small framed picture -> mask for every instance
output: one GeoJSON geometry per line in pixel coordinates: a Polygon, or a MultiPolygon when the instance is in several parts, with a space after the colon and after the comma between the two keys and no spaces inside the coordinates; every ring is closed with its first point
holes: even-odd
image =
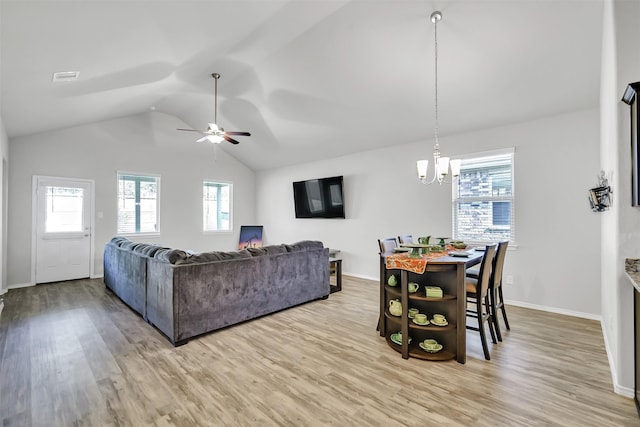
{"type": "Polygon", "coordinates": [[[262,247],[263,226],[259,225],[252,226],[248,226],[242,225],[240,229],[240,233],[238,249],[257,248],[262,247]]]}

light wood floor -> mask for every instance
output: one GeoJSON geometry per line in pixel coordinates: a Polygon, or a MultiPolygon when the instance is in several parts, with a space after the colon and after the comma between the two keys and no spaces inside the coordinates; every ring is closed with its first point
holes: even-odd
{"type": "Polygon", "coordinates": [[[441,363],[402,359],[376,332],[378,293],[377,282],[344,277],[343,291],[332,294],[328,300],[313,302],[194,339],[182,347],[173,348],[165,338],[104,288],[101,280],[73,281],[8,291],[0,321],[0,417],[3,426],[358,426],[629,426],[640,425],[633,400],[614,394],[599,322],[508,306],[512,331],[504,333],[504,342],[491,347],[492,361],[484,361],[477,332],[468,331],[468,357],[465,366],[453,361],[441,363]]]}

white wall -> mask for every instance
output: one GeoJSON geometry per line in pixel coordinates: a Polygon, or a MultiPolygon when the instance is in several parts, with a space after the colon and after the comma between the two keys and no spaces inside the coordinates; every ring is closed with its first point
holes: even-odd
{"type": "Polygon", "coordinates": [[[601,98],[601,119],[602,125],[601,148],[602,168],[613,175],[612,184],[615,194],[612,210],[602,216],[602,302],[603,328],[616,392],[631,396],[634,384],[633,345],[633,289],[624,272],[624,258],[640,258],[640,209],[631,206],[631,191],[630,132],[629,107],[620,101],[628,83],[640,81],[640,51],[637,46],[640,35],[640,2],[622,1],[606,1],[604,11],[601,98]]]}
{"type": "Polygon", "coordinates": [[[214,146],[207,144],[196,144],[192,135],[175,131],[180,127],[186,127],[184,123],[172,116],[155,112],[14,139],[10,141],[11,152],[8,243],[11,250],[8,255],[8,286],[18,286],[31,283],[31,188],[33,175],[39,175],[93,179],[95,183],[95,211],[104,217],[95,219],[95,256],[94,264],[96,275],[102,275],[102,255],[104,244],[116,235],[117,197],[116,173],[119,170],[161,175],[161,188],[160,237],[146,237],[131,240],[159,243],[167,246],[198,251],[237,249],[240,224],[255,224],[255,176],[252,171],[219,148],[214,159],[214,146]],[[206,179],[220,180],[233,183],[233,199],[234,231],[207,235],[202,232],[202,182],[206,179]]]}
{"type": "MultiPolygon", "coordinates": [[[[587,189],[596,186],[599,169],[599,115],[596,109],[566,114],[509,126],[448,137],[440,140],[443,153],[452,155],[515,147],[515,165],[517,249],[508,252],[504,275],[512,275],[515,283],[505,288],[506,299],[535,307],[596,318],[600,315],[600,217],[588,208],[587,189]]],[[[275,243],[309,239],[322,240],[326,246],[340,249],[345,273],[378,280],[378,250],[377,239],[401,234],[451,236],[451,186],[423,186],[415,178],[415,160],[431,157],[433,142],[421,142],[257,173],[256,188],[258,212],[257,221],[265,226],[265,240],[275,243]],[[330,176],[345,175],[346,220],[294,219],[292,181],[330,176]]]]}

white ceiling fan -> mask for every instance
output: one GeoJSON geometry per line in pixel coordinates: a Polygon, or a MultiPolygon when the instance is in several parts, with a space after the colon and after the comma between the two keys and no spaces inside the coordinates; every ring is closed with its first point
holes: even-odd
{"type": "Polygon", "coordinates": [[[202,137],[196,140],[196,142],[201,142],[208,141],[215,144],[218,144],[225,140],[233,144],[239,144],[239,142],[229,136],[250,136],[250,132],[232,131],[226,131],[217,125],[217,87],[218,79],[222,76],[217,73],[213,73],[212,76],[215,80],[215,100],[214,123],[209,123],[206,131],[191,129],[178,129],[176,130],[202,133],[202,137]]]}

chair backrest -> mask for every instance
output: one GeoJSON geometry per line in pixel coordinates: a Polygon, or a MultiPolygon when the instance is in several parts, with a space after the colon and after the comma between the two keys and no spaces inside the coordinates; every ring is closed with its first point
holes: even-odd
{"type": "Polygon", "coordinates": [[[398,245],[397,241],[395,237],[391,237],[393,238],[378,239],[378,241],[380,249],[380,253],[381,255],[385,255],[392,252],[394,248],[398,247],[398,245]]]}
{"type": "Polygon", "coordinates": [[[477,282],[476,290],[477,300],[479,301],[484,298],[488,291],[491,275],[492,265],[496,250],[496,245],[486,245],[485,251],[480,267],[477,282]]]}
{"type": "Polygon", "coordinates": [[[409,235],[402,235],[398,236],[398,240],[400,244],[410,244],[414,243],[413,240],[412,235],[408,234],[409,235]]]}
{"type": "Polygon", "coordinates": [[[502,279],[504,262],[506,255],[508,245],[509,241],[498,242],[498,245],[494,259],[493,264],[490,281],[490,286],[497,288],[502,285],[502,279]]]}

